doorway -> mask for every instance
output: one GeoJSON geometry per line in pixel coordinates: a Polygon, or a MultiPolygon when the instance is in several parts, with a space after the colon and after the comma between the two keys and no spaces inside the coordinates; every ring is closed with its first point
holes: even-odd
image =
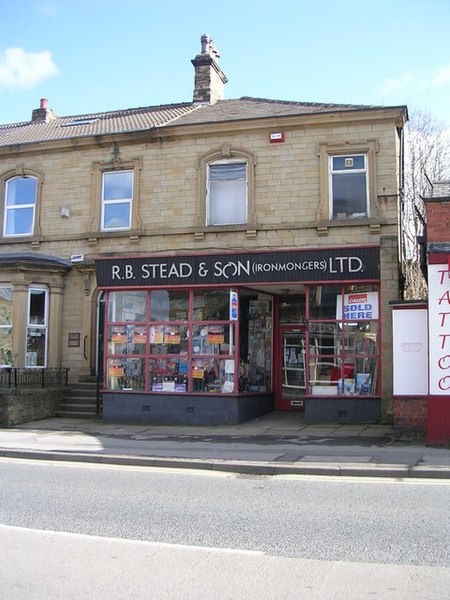
{"type": "Polygon", "coordinates": [[[279,387],[277,395],[277,410],[294,411],[304,411],[305,407],[306,382],[306,332],[304,327],[292,325],[284,325],[280,327],[279,340],[279,387]]]}

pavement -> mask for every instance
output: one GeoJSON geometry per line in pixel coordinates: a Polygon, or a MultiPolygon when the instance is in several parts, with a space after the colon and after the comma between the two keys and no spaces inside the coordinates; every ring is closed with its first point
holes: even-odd
{"type": "Polygon", "coordinates": [[[226,471],[250,475],[264,475],[291,474],[341,476],[450,479],[450,447],[430,447],[424,444],[397,439],[391,426],[364,424],[306,424],[302,413],[274,412],[240,424],[229,426],[192,426],[106,423],[99,419],[76,419],[54,418],[36,421],[0,430],[0,457],[139,466],[226,471]]]}

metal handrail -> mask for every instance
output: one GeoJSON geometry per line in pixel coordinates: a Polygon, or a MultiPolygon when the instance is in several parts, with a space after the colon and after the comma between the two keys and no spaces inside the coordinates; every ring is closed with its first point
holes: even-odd
{"type": "Polygon", "coordinates": [[[13,388],[26,387],[51,387],[68,385],[68,378],[69,368],[28,368],[6,367],[0,367],[0,387],[13,388]]]}

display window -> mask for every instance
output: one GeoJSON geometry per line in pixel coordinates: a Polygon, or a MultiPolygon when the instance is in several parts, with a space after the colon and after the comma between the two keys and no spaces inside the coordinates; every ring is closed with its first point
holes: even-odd
{"type": "Polygon", "coordinates": [[[107,292],[106,354],[105,389],[128,391],[132,390],[165,393],[191,393],[222,394],[242,392],[272,391],[272,301],[269,295],[260,295],[245,291],[239,295],[235,289],[221,288],[217,289],[174,290],[168,289],[121,291],[107,292]]]}
{"type": "Polygon", "coordinates": [[[307,359],[306,377],[308,384],[307,391],[312,395],[364,396],[377,395],[379,386],[379,295],[377,286],[352,284],[348,286],[313,286],[309,289],[308,302],[309,315],[308,326],[305,336],[305,347],[307,359]]]}

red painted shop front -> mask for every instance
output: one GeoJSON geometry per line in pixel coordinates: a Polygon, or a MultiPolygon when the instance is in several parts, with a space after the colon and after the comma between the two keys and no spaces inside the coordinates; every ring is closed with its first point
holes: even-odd
{"type": "Polygon", "coordinates": [[[105,296],[103,407],[105,420],[216,424],[238,422],[271,410],[304,411],[308,421],[379,421],[381,416],[380,380],[379,247],[284,251],[192,256],[109,258],[97,260],[97,281],[105,296]]]}

